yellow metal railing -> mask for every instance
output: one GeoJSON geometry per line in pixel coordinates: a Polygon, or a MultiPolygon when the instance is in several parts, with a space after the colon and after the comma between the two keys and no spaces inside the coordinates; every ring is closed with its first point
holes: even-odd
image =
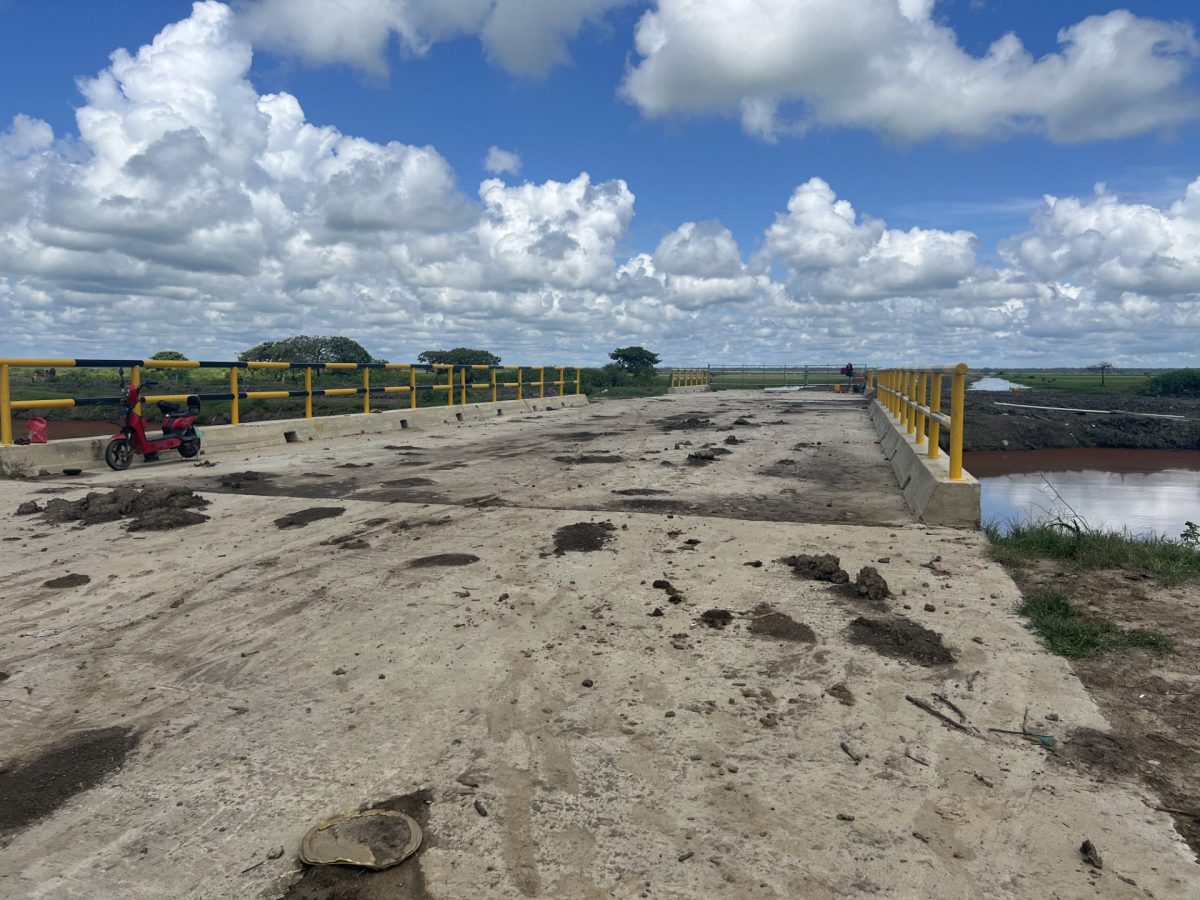
{"type": "MultiPolygon", "coordinates": [[[[194,395],[204,401],[230,401],[230,420],[233,425],[240,425],[240,400],[304,398],[305,418],[313,419],[313,397],[362,395],[362,414],[371,414],[371,396],[406,393],[410,408],[417,408],[418,391],[446,391],[447,406],[454,406],[456,392],[462,405],[468,404],[468,390],[489,390],[491,401],[497,402],[499,388],[516,388],[517,399],[524,399],[525,386],[539,387],[539,397],[544,397],[546,384],[557,386],[557,396],[563,396],[571,380],[566,375],[567,367],[557,366],[558,378],[546,382],[545,367],[391,363],[317,363],[270,361],[221,361],[128,359],[0,358],[0,446],[13,444],[12,415],[13,411],[118,404],[121,398],[55,398],[13,401],[11,393],[11,372],[15,369],[75,368],[130,369],[130,384],[141,385],[145,369],[228,369],[228,392],[143,395],[142,402],[185,402],[194,395]],[[241,390],[238,373],[243,369],[267,369],[304,371],[304,390],[241,390]],[[362,371],[361,387],[313,388],[313,371],[362,371]],[[407,373],[407,384],[379,386],[371,385],[372,370],[401,370],[407,373]],[[490,370],[490,378],[484,383],[468,383],[468,370],[490,370]],[[436,382],[431,385],[418,385],[418,371],[432,372],[436,382]],[[497,371],[516,372],[514,382],[497,381],[497,371]],[[522,372],[527,369],[538,372],[538,381],[524,381],[522,372]]],[[[576,395],[582,393],[582,370],[576,366],[573,381],[576,395]]]]}
{"type": "Polygon", "coordinates": [[[935,367],[880,369],[874,373],[874,381],[879,401],[908,435],[912,435],[916,446],[927,445],[927,456],[931,459],[939,459],[941,426],[949,427],[949,476],[951,480],[962,480],[962,468],[965,384],[968,367],[964,362],[950,367],[935,367]],[[948,414],[942,412],[943,376],[951,377],[950,409],[948,414]]]}
{"type": "Polygon", "coordinates": [[[706,369],[693,369],[671,368],[670,373],[671,378],[670,383],[671,388],[708,385],[710,381],[710,372],[706,369]]]}

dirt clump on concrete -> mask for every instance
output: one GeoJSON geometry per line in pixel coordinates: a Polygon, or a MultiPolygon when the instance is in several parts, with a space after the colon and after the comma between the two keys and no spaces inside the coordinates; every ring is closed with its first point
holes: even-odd
{"type": "Polygon", "coordinates": [[[43,583],[43,587],[54,589],[64,589],[82,586],[90,583],[90,577],[83,574],[72,573],[48,580],[43,583]]]}
{"type": "Polygon", "coordinates": [[[180,514],[192,509],[208,505],[209,501],[187,488],[178,486],[139,488],[124,486],[107,493],[91,492],[81,499],[72,502],[58,497],[48,501],[42,514],[45,521],[52,523],[78,522],[82,527],[128,518],[133,519],[127,526],[127,530],[163,530],[207,521],[208,517],[197,513],[180,514]]]}
{"type": "Polygon", "coordinates": [[[701,622],[710,628],[723,629],[732,622],[733,616],[730,610],[719,608],[715,608],[704,611],[699,617],[701,622]]]}
{"type": "Polygon", "coordinates": [[[17,509],[15,515],[20,516],[30,515],[38,513],[42,511],[42,507],[34,500],[20,503],[17,509]]]}
{"type": "Polygon", "coordinates": [[[76,735],[32,760],[0,774],[0,794],[5,800],[0,806],[0,835],[16,831],[52,813],[75,795],[100,783],[111,773],[119,769],[139,739],[136,733],[127,728],[111,727],[76,735]]]}
{"type": "Polygon", "coordinates": [[[649,488],[631,488],[627,489],[616,489],[611,491],[612,494],[627,496],[647,496],[666,495],[670,493],[669,491],[649,488]]]}
{"type": "Polygon", "coordinates": [[[856,699],[854,695],[847,685],[843,682],[834,685],[826,689],[825,693],[839,701],[842,705],[849,706],[855,705],[856,699]]]}
{"type": "Polygon", "coordinates": [[[395,797],[369,806],[368,808],[402,812],[412,817],[426,833],[426,839],[413,856],[401,864],[382,871],[373,871],[350,866],[332,865],[306,867],[282,896],[282,900],[394,900],[399,897],[408,900],[431,900],[421,862],[421,856],[426,848],[434,843],[428,832],[429,808],[433,801],[431,790],[423,789],[413,793],[395,797]]]}
{"type": "Polygon", "coordinates": [[[713,452],[707,451],[696,451],[698,452],[689,453],[686,459],[686,464],[690,466],[703,466],[716,461],[718,457],[713,452]]]}
{"type": "Polygon", "coordinates": [[[131,532],[144,531],[165,531],[202,523],[208,520],[207,516],[187,510],[167,508],[146,513],[135,518],[128,523],[126,530],[131,532]]]}
{"type": "Polygon", "coordinates": [[[736,436],[730,435],[723,442],[724,444],[733,446],[734,445],[738,445],[746,443],[746,441],[740,440],[736,436]]]}
{"type": "Polygon", "coordinates": [[[395,479],[382,482],[382,486],[389,487],[411,487],[432,485],[437,483],[435,480],[423,477],[407,477],[405,478],[395,479]]]}
{"type": "Polygon", "coordinates": [[[595,552],[604,548],[613,538],[616,527],[609,521],[593,522],[577,523],[559,528],[554,535],[554,554],[560,556],[568,552],[595,552]]]}
{"type": "Polygon", "coordinates": [[[874,566],[866,566],[861,569],[856,577],[854,586],[855,592],[873,603],[880,604],[890,595],[889,587],[886,581],[874,566]]]}
{"type": "Polygon", "coordinates": [[[849,638],[852,643],[871,648],[882,655],[928,667],[954,663],[954,656],[942,642],[941,635],[905,618],[877,619],[858,617],[849,625],[849,638]]]}
{"type": "Polygon", "coordinates": [[[809,555],[803,554],[782,558],[780,561],[792,568],[798,577],[821,581],[825,581],[835,584],[847,584],[850,579],[849,575],[840,565],[840,558],[831,554],[809,555]]]}
{"type": "Polygon", "coordinates": [[[680,417],[673,417],[663,420],[659,423],[663,432],[677,431],[682,430],[699,430],[713,427],[712,421],[706,418],[691,416],[682,416],[680,417]]]}
{"type": "Polygon", "coordinates": [[[346,510],[341,507],[314,507],[290,513],[274,520],[274,524],[280,529],[302,528],[316,521],[341,516],[346,510]]]}
{"type": "Polygon", "coordinates": [[[815,643],[816,635],[809,626],[795,621],[789,616],[776,610],[768,604],[760,604],[750,612],[751,621],[748,629],[752,634],[784,640],[811,643],[815,643]]]}
{"type": "Polygon", "coordinates": [[[231,473],[221,476],[217,482],[223,487],[233,491],[240,490],[245,487],[258,484],[279,477],[274,474],[255,471],[248,471],[239,473],[231,473]]]}
{"type": "Polygon", "coordinates": [[[583,454],[574,456],[563,455],[552,457],[555,461],[571,465],[590,464],[603,464],[620,463],[625,461],[624,457],[618,455],[602,454],[583,454]]]}
{"type": "Polygon", "coordinates": [[[671,584],[671,582],[665,579],[658,579],[652,582],[652,587],[663,591],[667,593],[669,602],[674,605],[677,605],[684,602],[684,598],[681,591],[671,584]]]}
{"type": "Polygon", "coordinates": [[[479,557],[473,554],[461,553],[445,553],[414,559],[408,564],[409,568],[458,567],[469,565],[479,561],[479,557]]]}

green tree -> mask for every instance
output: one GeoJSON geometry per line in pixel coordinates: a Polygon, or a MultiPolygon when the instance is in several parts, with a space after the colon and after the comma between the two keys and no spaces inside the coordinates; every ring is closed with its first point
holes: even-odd
{"type": "Polygon", "coordinates": [[[153,360],[180,361],[189,359],[183,353],[173,350],[164,350],[155,353],[151,358],[153,360]]]}
{"type": "Polygon", "coordinates": [[[343,336],[318,336],[298,335],[278,341],[266,341],[240,354],[239,359],[243,361],[266,361],[320,363],[345,362],[364,364],[383,360],[375,360],[367,350],[354,340],[343,336]]]}
{"type": "Polygon", "coordinates": [[[1114,367],[1112,363],[1107,361],[1103,361],[1094,366],[1100,371],[1101,377],[1101,385],[1104,386],[1106,371],[1114,367]]]}
{"type": "Polygon", "coordinates": [[[630,346],[612,351],[609,356],[621,370],[636,378],[644,378],[653,376],[656,367],[660,361],[659,355],[639,346],[630,346]]]}
{"type": "Polygon", "coordinates": [[[427,350],[419,354],[418,361],[429,364],[477,365],[500,366],[501,358],[490,351],[460,347],[448,350],[427,350]]]}

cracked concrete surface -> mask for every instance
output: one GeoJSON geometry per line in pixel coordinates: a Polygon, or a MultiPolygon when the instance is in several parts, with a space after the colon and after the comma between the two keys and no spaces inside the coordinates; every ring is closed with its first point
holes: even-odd
{"type": "Polygon", "coordinates": [[[0,767],[9,779],[79,735],[116,727],[133,729],[139,740],[104,780],[0,838],[0,897],[217,898],[331,896],[717,898],[1195,896],[1195,859],[1142,786],[1094,781],[1019,738],[985,731],[1020,726],[1023,715],[1056,733],[1107,725],[1067,663],[1045,652],[1012,611],[1018,592],[975,532],[913,526],[859,402],[802,403],[745,391],[605,403],[514,420],[285,447],[213,460],[212,469],[174,463],[76,479],[0,484],[0,562],[5,601],[0,612],[0,767]],[[401,893],[386,878],[349,872],[337,895],[307,886],[294,853],[305,830],[321,817],[429,788],[427,838],[401,893]],[[127,534],[118,521],[80,529],[12,515],[19,503],[131,483],[189,485],[209,498],[208,521],[172,532],[127,534]],[[905,618],[940,635],[955,662],[927,667],[850,642],[857,618],[905,618]],[[882,610],[826,583],[798,579],[780,557],[833,552],[851,575],[873,564],[892,588],[882,610]],[[613,524],[599,551],[554,553],[556,529],[585,522],[613,524]],[[813,630],[813,640],[777,640],[749,630],[764,604],[813,630]],[[274,520],[320,505],[345,513],[280,530],[274,520]],[[1103,871],[1083,863],[1077,848],[1086,836],[1104,855],[1103,871]],[[975,732],[948,727],[905,697],[923,700],[975,732]],[[707,627],[700,615],[714,608],[731,612],[726,628],[707,627]],[[89,583],[49,589],[48,579],[85,573],[89,583]],[[410,562],[449,553],[449,564],[412,567],[410,562]]]}

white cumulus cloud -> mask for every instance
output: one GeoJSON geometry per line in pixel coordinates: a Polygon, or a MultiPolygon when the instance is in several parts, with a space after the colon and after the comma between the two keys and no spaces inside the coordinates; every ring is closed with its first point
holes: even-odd
{"type": "Polygon", "coordinates": [[[1200,104],[1187,82],[1200,54],[1200,46],[1189,24],[1142,18],[1122,10],[1087,18],[1058,32],[1059,51],[1035,59],[1013,33],[1000,36],[981,57],[962,49],[953,30],[934,19],[934,0],[660,0],[638,23],[635,39],[638,58],[623,84],[623,94],[650,116],[715,113],[740,114],[746,131],[766,138],[815,126],[859,126],[905,142],[944,134],[984,139],[1034,130],[1058,142],[1113,138],[1174,126],[1200,115],[1200,104]]]}
{"type": "Polygon", "coordinates": [[[478,35],[489,58],[510,73],[537,76],[569,61],[567,42],[588,23],[600,21],[608,11],[636,0],[247,0],[238,5],[242,30],[257,45],[301,57],[314,64],[341,63],[381,75],[387,71],[386,49],[393,35],[407,54],[420,56],[436,43],[463,35],[478,35]]]}
{"type": "Polygon", "coordinates": [[[484,161],[484,169],[491,174],[509,174],[516,175],[520,173],[522,164],[520,156],[514,152],[504,150],[496,146],[491,146],[488,151],[484,161]]]}
{"type": "MultiPolygon", "coordinates": [[[[1024,232],[1003,243],[999,267],[980,262],[975,234],[929,226],[898,229],[856,207],[818,176],[800,183],[746,258],[733,233],[717,221],[685,222],[662,236],[652,254],[629,247],[636,197],[624,179],[597,181],[585,172],[568,179],[513,185],[487,178],[474,196],[458,190],[452,167],[434,147],[369,141],[308,121],[296,96],[259,93],[248,78],[253,54],[228,6],[209,0],[135,52],[117,51],[104,71],[82,82],[77,135],[55,136],[47,123],[22,114],[0,133],[0,350],[8,354],[103,355],[177,348],[198,356],[223,357],[266,339],[306,332],[348,334],[381,355],[407,360],[431,346],[486,345],[513,362],[602,361],[610,348],[635,342],[661,350],[671,362],[793,360],[885,361],[956,357],[977,361],[1188,362],[1200,336],[1200,178],[1177,200],[1160,207],[1127,201],[1102,189],[1092,198],[1047,198],[1024,232]]],[[[910,0],[902,13],[920,21],[929,4],[910,0]]]]}

